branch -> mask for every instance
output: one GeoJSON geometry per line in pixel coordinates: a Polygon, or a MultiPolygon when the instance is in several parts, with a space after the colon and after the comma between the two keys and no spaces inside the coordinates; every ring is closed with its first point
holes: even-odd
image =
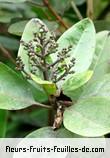
{"type": "Polygon", "coordinates": [[[2,51],[3,55],[9,59],[10,59],[11,62],[15,64],[16,64],[16,62],[14,58],[12,56],[7,49],[5,49],[0,43],[0,50],[2,51]]]}
{"type": "Polygon", "coordinates": [[[43,0],[44,5],[45,5],[49,10],[56,18],[64,27],[66,29],[70,28],[68,27],[66,23],[65,25],[65,23],[62,19],[55,11],[50,4],[48,0],[43,0]]]}
{"type": "Polygon", "coordinates": [[[80,12],[75,3],[74,0],[69,0],[72,2],[70,2],[73,9],[80,21],[81,19],[82,21],[83,17],[80,12]]]}
{"type": "Polygon", "coordinates": [[[93,4],[93,0],[87,0],[87,17],[88,17],[93,20],[93,11],[94,13],[93,4]]]}

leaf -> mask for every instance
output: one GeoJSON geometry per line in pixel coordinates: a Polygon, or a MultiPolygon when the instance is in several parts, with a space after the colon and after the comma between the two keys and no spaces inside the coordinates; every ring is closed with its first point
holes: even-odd
{"type": "Polygon", "coordinates": [[[40,129],[39,129],[33,132],[28,135],[27,134],[27,138],[77,138],[82,136],[77,135],[73,133],[72,133],[64,128],[61,128],[55,131],[51,128],[53,127],[45,127],[40,129]]]}
{"type": "MultiPolygon", "coordinates": [[[[45,27],[45,28],[48,32],[47,31],[46,35],[48,39],[50,35],[51,35],[48,29],[44,23],[40,20],[36,18],[31,19],[28,23],[27,23],[22,36],[21,40],[25,41],[27,43],[32,40],[34,39],[34,33],[39,33],[40,26],[43,24],[45,27]]],[[[22,44],[20,44],[20,47],[18,52],[18,56],[20,56],[25,66],[24,68],[26,72],[30,73],[30,67],[29,58],[27,54],[27,50],[24,50],[24,46],[23,48],[22,44]]],[[[40,76],[42,79],[42,73],[38,68],[37,76],[40,76]]]]}
{"type": "Polygon", "coordinates": [[[76,4],[77,5],[81,5],[87,0],[73,0],[76,4]]]}
{"type": "Polygon", "coordinates": [[[55,94],[57,89],[56,90],[56,85],[53,83],[49,81],[43,80],[40,78],[32,74],[31,73],[31,78],[38,84],[42,85],[45,90],[46,91],[48,95],[52,95],[55,94]]]}
{"type": "Polygon", "coordinates": [[[94,69],[94,74],[92,80],[94,79],[98,79],[99,77],[99,79],[105,75],[105,74],[110,72],[109,69],[110,71],[110,63],[109,65],[110,57],[110,46],[109,48],[110,42],[110,36],[108,36],[109,31],[103,31],[97,34],[97,42],[95,56],[96,54],[96,60],[95,65],[93,69],[94,69]]]}
{"type": "Polygon", "coordinates": [[[11,19],[17,18],[21,18],[22,16],[23,15],[19,12],[17,12],[15,13],[10,11],[4,10],[0,10],[0,22],[3,23],[8,23],[12,20],[11,19]]]}
{"type": "Polygon", "coordinates": [[[35,127],[39,127],[48,126],[48,116],[49,110],[47,109],[42,108],[29,112],[25,113],[27,112],[23,112],[21,116],[21,112],[17,113],[17,115],[15,114],[13,114],[13,117],[11,114],[12,120],[13,121],[17,124],[19,123],[24,124],[22,123],[27,124],[35,127]]]}
{"type": "Polygon", "coordinates": [[[89,67],[92,61],[95,49],[95,45],[96,41],[95,36],[95,31],[94,26],[91,20],[89,19],[85,19],[77,23],[72,27],[65,32],[58,40],[59,47],[60,51],[61,49],[70,46],[68,45],[72,45],[72,49],[69,54],[70,54],[70,58],[66,61],[70,61],[74,56],[76,60],[75,67],[74,65],[73,70],[77,73],[86,71],[89,67]],[[86,48],[85,46],[86,43],[86,48]]]}
{"type": "MultiPolygon", "coordinates": [[[[36,102],[33,96],[33,91],[35,91],[26,81],[26,80],[21,79],[15,72],[8,67],[2,63],[0,63],[0,109],[15,110],[22,109],[27,107],[31,105],[36,103],[36,102]]],[[[36,96],[38,92],[38,96],[39,96],[39,92],[42,93],[36,89],[36,96]]],[[[37,98],[40,102],[40,99],[38,97],[37,98]]],[[[44,96],[45,98],[45,95],[44,96]]]]}
{"type": "Polygon", "coordinates": [[[21,3],[26,1],[28,0],[16,0],[18,1],[14,0],[0,0],[0,2],[4,2],[13,3],[21,3]]]}
{"type": "Polygon", "coordinates": [[[108,31],[104,31],[97,34],[97,42],[95,56],[96,54],[95,63],[94,61],[95,68],[93,65],[94,70],[94,72],[93,76],[83,90],[83,93],[82,93],[78,102],[65,112],[64,117],[64,126],[69,130],[74,132],[75,133],[85,136],[92,136],[92,137],[96,136],[100,136],[106,134],[110,132],[110,124],[109,119],[110,113],[109,115],[110,108],[109,110],[110,104],[110,83],[109,64],[109,52],[110,38],[108,35],[108,31]],[[70,122],[67,121],[71,119],[70,122]],[[71,117],[70,119],[69,117],[70,115],[71,117]],[[72,113],[73,115],[70,114],[72,113]]]}
{"type": "Polygon", "coordinates": [[[11,50],[17,50],[19,46],[19,44],[18,40],[14,39],[15,38],[11,38],[4,36],[0,36],[0,44],[4,46],[2,47],[4,47],[11,50]]]}
{"type": "Polygon", "coordinates": [[[93,0],[93,4],[95,4],[94,7],[94,17],[95,19],[99,18],[100,20],[100,14],[105,10],[103,9],[107,9],[106,8],[109,4],[109,0],[96,0],[98,1],[94,0],[93,0]]]}
{"type": "Polygon", "coordinates": [[[63,93],[68,96],[68,97],[73,98],[73,91],[78,88],[80,87],[88,81],[91,77],[93,73],[93,71],[87,71],[82,73],[76,74],[72,76],[65,82],[64,83],[62,86],[63,93]]]}
{"type": "Polygon", "coordinates": [[[3,110],[0,110],[0,127],[3,127],[1,128],[0,129],[0,138],[6,137],[5,136],[6,132],[7,118],[7,111],[3,110]]]}
{"type": "Polygon", "coordinates": [[[97,33],[98,32],[105,30],[109,30],[110,28],[110,20],[95,20],[94,23],[97,33]]]}
{"type": "Polygon", "coordinates": [[[62,14],[60,15],[64,14],[65,11],[69,9],[70,5],[69,1],[62,0],[62,1],[59,6],[59,0],[50,0],[53,8],[60,14],[62,14]]]}
{"type": "MultiPolygon", "coordinates": [[[[58,49],[58,51],[60,51],[64,48],[69,48],[67,47],[72,46],[72,50],[68,53],[70,56],[69,58],[65,59],[66,64],[69,66],[71,59],[75,58],[75,65],[70,69],[74,71],[76,72],[74,73],[80,73],[85,71],[88,70],[89,67],[92,62],[93,57],[95,49],[96,38],[95,35],[95,31],[93,23],[90,19],[87,18],[77,23],[69,29],[59,38],[57,42],[59,46],[58,49]]],[[[56,60],[57,58],[57,53],[56,53],[51,56],[53,60],[56,60]]],[[[60,82],[57,84],[61,86],[63,84],[60,82]]],[[[71,75],[67,75],[66,79],[67,77],[71,75]]]]}
{"type": "Polygon", "coordinates": [[[24,30],[25,26],[28,21],[21,21],[19,22],[13,23],[10,27],[9,25],[8,31],[9,33],[19,36],[21,36],[24,30]]]}
{"type": "Polygon", "coordinates": [[[80,135],[81,135],[89,137],[94,137],[104,135],[110,132],[110,120],[109,122],[110,110],[110,74],[106,74],[108,75],[103,76],[103,78],[97,80],[88,85],[84,90],[78,102],[74,105],[65,111],[64,116],[64,126],[69,130],[80,135]]]}
{"type": "Polygon", "coordinates": [[[72,132],[73,132],[80,135],[88,137],[97,137],[102,136],[110,132],[110,99],[108,98],[109,99],[102,97],[91,97],[89,98],[83,99],[71,107],[66,110],[64,114],[64,124],[65,128],[66,128],[72,132]]]}

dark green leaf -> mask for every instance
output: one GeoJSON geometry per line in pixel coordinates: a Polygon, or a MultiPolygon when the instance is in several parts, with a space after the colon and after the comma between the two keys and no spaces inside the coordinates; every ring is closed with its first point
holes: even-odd
{"type": "Polygon", "coordinates": [[[6,129],[7,125],[6,127],[7,123],[7,115],[9,113],[5,110],[0,110],[0,128],[1,126],[0,131],[0,138],[1,138],[5,137],[6,131],[6,129]]]}

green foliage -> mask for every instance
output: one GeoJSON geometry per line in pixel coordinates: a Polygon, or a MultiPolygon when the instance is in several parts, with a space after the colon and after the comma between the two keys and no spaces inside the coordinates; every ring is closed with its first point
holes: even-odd
{"type": "Polygon", "coordinates": [[[77,103],[65,111],[64,118],[64,126],[71,131],[84,136],[94,137],[104,135],[110,132],[109,125],[109,109],[110,105],[109,100],[109,84],[110,76],[108,66],[109,66],[108,61],[107,63],[109,54],[108,54],[110,47],[109,49],[110,42],[107,30],[98,34],[97,39],[96,56],[95,65],[94,63],[95,67],[93,65],[94,71],[94,75],[85,87],[82,94],[81,94],[80,98],[77,103]],[[70,118],[71,115],[71,120],[70,118]]]}
{"type": "MultiPolygon", "coordinates": [[[[110,113],[109,104],[110,90],[109,86],[110,74],[110,66],[109,62],[110,54],[110,37],[108,31],[103,31],[96,34],[93,21],[88,18],[84,19],[77,23],[78,19],[78,12],[82,14],[82,17],[86,17],[86,11],[84,11],[86,0],[74,0],[74,3],[76,10],[71,5],[71,0],[67,1],[63,0],[59,6],[59,0],[49,0],[49,6],[42,1],[38,0],[29,1],[27,0],[0,0],[0,46],[1,55],[0,60],[13,67],[12,60],[14,64],[15,57],[18,56],[16,64],[17,64],[18,68],[23,74],[17,73],[1,62],[0,65],[0,109],[11,110],[18,110],[16,113],[10,112],[9,115],[9,119],[14,123],[8,125],[7,132],[8,130],[11,136],[25,136],[34,127],[37,129],[26,137],[42,138],[41,137],[57,138],[61,137],[62,138],[69,137],[67,138],[82,137],[98,137],[110,133],[110,123],[109,119],[110,113]],[[61,124],[63,119],[64,127],[55,131],[50,127],[46,127],[54,115],[50,116],[51,111],[49,106],[52,106],[52,109],[57,110],[54,120],[54,124],[56,123],[61,124]],[[45,28],[45,35],[47,44],[46,48],[42,42],[36,41],[35,35],[42,35],[42,30],[41,28],[42,24],[45,28]],[[23,127],[26,123],[32,128],[23,132],[18,128],[22,123],[23,127]],[[35,47],[33,52],[37,54],[34,59],[39,62],[34,66],[31,59],[33,56],[31,46],[35,47]],[[41,50],[45,48],[45,52],[49,53],[45,58],[39,57],[41,50]],[[35,108],[36,105],[43,105],[49,109],[45,109],[35,108]],[[19,51],[18,48],[18,44],[19,36],[22,36],[19,51]],[[29,51],[24,46],[25,44],[29,44],[29,41],[31,45],[29,51]],[[31,105],[30,110],[20,111],[19,110],[29,107],[31,105]],[[54,49],[47,49],[54,44],[54,49]],[[69,29],[64,32],[64,28],[69,28],[69,29]],[[7,34],[7,29],[11,35],[7,34]],[[52,38],[55,33],[56,37],[52,38]],[[16,50],[18,50],[18,54],[16,54],[16,50]],[[5,60],[6,56],[9,60],[5,60]],[[53,43],[49,41],[51,39],[53,43]],[[72,105],[69,108],[68,105],[72,105]],[[15,133],[11,132],[15,130],[15,133]]],[[[104,0],[99,1],[94,1],[94,15],[96,31],[105,29],[109,29],[109,21],[104,20],[109,18],[109,12],[105,16],[105,11],[109,4],[109,0],[103,1],[104,0]],[[100,17],[104,17],[103,21],[99,21],[100,17]]],[[[3,126],[0,130],[0,137],[5,137],[7,112],[8,111],[0,110],[0,126],[3,126]]]]}
{"type": "Polygon", "coordinates": [[[0,44],[6,48],[10,50],[17,50],[19,46],[19,44],[18,40],[14,39],[15,38],[11,38],[4,36],[0,36],[0,44]]]}
{"type": "MultiPolygon", "coordinates": [[[[32,94],[33,89],[31,87],[27,82],[19,77],[15,72],[5,65],[1,63],[0,64],[0,96],[0,107],[1,109],[14,110],[25,108],[31,105],[36,103],[36,102],[33,95],[32,94]]],[[[40,101],[42,100],[42,96],[39,95],[39,92],[41,95],[41,92],[40,91],[36,89],[36,93],[38,93],[38,98],[37,96],[38,101],[40,101]]]]}
{"type": "Polygon", "coordinates": [[[70,108],[65,111],[64,116],[64,126],[69,130],[72,132],[76,133],[83,136],[90,137],[96,137],[104,135],[110,132],[110,124],[109,120],[110,112],[110,100],[106,98],[101,97],[97,97],[93,96],[95,97],[90,97],[81,100],[70,108]]]}
{"type": "Polygon", "coordinates": [[[6,110],[0,110],[0,127],[3,127],[1,128],[0,129],[0,138],[4,138],[6,133],[7,119],[7,114],[8,114],[6,110]]]}
{"type": "Polygon", "coordinates": [[[25,26],[28,21],[19,21],[21,22],[17,22],[13,24],[8,28],[8,32],[15,35],[20,36],[21,36],[24,30],[25,26]]]}
{"type": "Polygon", "coordinates": [[[88,81],[91,77],[93,73],[92,71],[87,71],[82,73],[76,74],[68,79],[63,85],[62,87],[63,93],[72,99],[73,97],[73,91],[78,88],[80,87],[88,81]]]}
{"type": "Polygon", "coordinates": [[[14,0],[0,0],[0,2],[4,2],[13,3],[19,3],[27,1],[25,0],[16,0],[18,1],[14,0]]]}
{"type": "Polygon", "coordinates": [[[73,138],[82,137],[80,136],[70,132],[64,128],[62,128],[56,131],[52,131],[54,130],[50,127],[45,127],[43,128],[42,128],[31,133],[26,137],[29,138],[68,138],[66,137],[71,138],[73,138]]]}

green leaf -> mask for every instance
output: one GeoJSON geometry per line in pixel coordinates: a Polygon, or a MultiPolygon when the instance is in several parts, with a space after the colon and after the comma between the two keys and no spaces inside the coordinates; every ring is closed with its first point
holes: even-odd
{"type": "Polygon", "coordinates": [[[110,74],[108,74],[104,76],[101,78],[93,82],[87,86],[86,87],[83,92],[78,102],[74,105],[65,111],[64,116],[64,126],[69,130],[80,135],[91,137],[99,136],[104,135],[110,132],[110,123],[109,119],[110,113],[110,74]]]}
{"type": "MultiPolygon", "coordinates": [[[[36,103],[36,102],[33,96],[33,91],[35,91],[35,89],[30,86],[30,84],[28,84],[26,80],[24,80],[15,73],[15,72],[5,65],[1,63],[0,64],[0,109],[16,110],[25,108],[31,105],[36,103]]],[[[38,92],[38,96],[39,96],[39,92],[42,93],[36,89],[36,96],[38,92]]],[[[38,97],[36,98],[39,100],[41,100],[38,97]]],[[[44,96],[45,98],[45,95],[44,96]]]]}
{"type": "Polygon", "coordinates": [[[80,87],[88,81],[91,77],[93,73],[93,71],[87,71],[82,73],[76,74],[72,76],[65,82],[64,83],[62,86],[63,93],[68,96],[68,97],[73,98],[73,91],[78,88],[80,87]]]}
{"type": "Polygon", "coordinates": [[[4,2],[13,3],[21,3],[26,1],[28,0],[0,0],[0,2],[4,2]]]}
{"type": "Polygon", "coordinates": [[[77,23],[72,27],[65,32],[58,40],[59,47],[60,51],[61,49],[67,47],[71,45],[72,47],[72,49],[69,54],[70,54],[70,57],[67,61],[66,59],[68,65],[68,63],[74,56],[76,60],[75,67],[74,65],[73,70],[77,73],[86,71],[89,67],[92,61],[95,49],[96,38],[95,35],[95,31],[93,23],[90,19],[85,19],[77,23]],[[86,48],[85,46],[86,44],[86,48]]]}
{"type": "Polygon", "coordinates": [[[0,44],[4,47],[11,50],[17,50],[19,46],[19,44],[18,40],[14,39],[15,38],[11,38],[4,36],[0,36],[0,44]]]}
{"type": "Polygon", "coordinates": [[[81,5],[87,0],[71,0],[74,1],[76,5],[81,5]]]}
{"type": "MultiPolygon", "coordinates": [[[[27,23],[22,36],[21,40],[25,41],[27,43],[30,41],[34,39],[34,33],[39,33],[40,26],[43,24],[44,25],[46,30],[48,31],[46,34],[46,35],[48,39],[50,35],[51,35],[48,29],[44,23],[40,20],[36,18],[31,19],[28,23],[27,23]]],[[[30,73],[30,71],[31,67],[30,69],[29,56],[26,54],[28,53],[26,49],[25,51],[24,48],[21,43],[20,46],[18,53],[18,56],[20,56],[25,66],[24,68],[26,72],[30,73]]],[[[38,68],[38,71],[36,75],[41,77],[42,79],[42,73],[38,68]]]]}
{"type": "Polygon", "coordinates": [[[1,128],[0,129],[0,138],[6,137],[5,136],[6,132],[7,118],[7,111],[3,110],[0,110],[0,127],[3,127],[1,128]]]}
{"type": "Polygon", "coordinates": [[[12,20],[11,19],[17,18],[21,18],[22,16],[23,15],[19,12],[17,12],[15,13],[10,11],[4,10],[0,10],[0,22],[3,23],[8,23],[12,20]]]}
{"type": "Polygon", "coordinates": [[[105,30],[109,30],[110,28],[110,19],[108,20],[95,20],[94,23],[95,27],[97,32],[105,30]]]}
{"type": "Polygon", "coordinates": [[[99,79],[105,75],[105,74],[110,72],[110,66],[109,62],[110,56],[110,36],[108,35],[109,33],[109,31],[103,31],[97,34],[97,42],[95,54],[95,62],[93,59],[94,63],[93,70],[94,70],[94,74],[92,80],[94,79],[98,79],[99,77],[99,79]]]}
{"type": "Polygon", "coordinates": [[[65,128],[66,128],[72,132],[73,132],[80,135],[88,137],[97,137],[102,136],[108,133],[110,133],[110,99],[105,98],[101,97],[91,97],[89,98],[83,99],[71,107],[66,110],[64,114],[64,124],[65,128]]]}
{"type": "Polygon", "coordinates": [[[92,82],[85,87],[83,92],[80,98],[81,99],[85,98],[92,97],[96,96],[105,97],[109,98],[110,94],[110,74],[108,74],[104,75],[102,78],[95,80],[93,81],[95,82],[92,82]]]}
{"type": "Polygon", "coordinates": [[[48,95],[52,95],[55,94],[57,89],[56,90],[56,85],[53,83],[49,81],[43,80],[40,78],[32,74],[31,73],[31,78],[38,84],[42,85],[42,86],[48,95]]]}
{"type": "Polygon", "coordinates": [[[100,15],[106,8],[109,4],[109,0],[96,0],[98,1],[94,0],[93,0],[93,4],[96,4],[92,6],[94,6],[94,18],[97,19],[100,15]]]}
{"type": "Polygon", "coordinates": [[[9,33],[19,36],[21,36],[24,30],[25,26],[28,21],[21,21],[19,22],[13,23],[10,27],[9,25],[8,31],[9,33]]]}
{"type": "Polygon", "coordinates": [[[73,133],[72,133],[64,128],[61,128],[55,131],[51,128],[53,127],[46,127],[39,129],[31,133],[26,137],[29,138],[77,138],[82,136],[77,135],[73,133]]]}
{"type": "MultiPolygon", "coordinates": [[[[59,46],[58,49],[58,51],[60,51],[64,48],[69,48],[67,47],[72,46],[72,50],[68,53],[70,56],[70,57],[65,59],[66,64],[69,66],[71,59],[75,58],[75,65],[70,69],[76,72],[74,73],[80,73],[85,71],[88,70],[89,67],[92,62],[95,49],[96,38],[95,35],[95,31],[93,23],[90,19],[87,18],[77,23],[69,29],[59,38],[57,42],[59,46]]],[[[53,60],[57,59],[57,53],[56,53],[51,56],[53,60]]],[[[62,83],[60,82],[57,84],[61,86],[62,83]]],[[[67,75],[67,79],[69,77],[70,75],[67,75]]]]}
{"type": "Polygon", "coordinates": [[[59,0],[50,0],[53,8],[60,14],[62,14],[60,15],[64,14],[65,11],[69,9],[70,5],[69,1],[62,0],[62,1],[59,6],[59,0]]]}

